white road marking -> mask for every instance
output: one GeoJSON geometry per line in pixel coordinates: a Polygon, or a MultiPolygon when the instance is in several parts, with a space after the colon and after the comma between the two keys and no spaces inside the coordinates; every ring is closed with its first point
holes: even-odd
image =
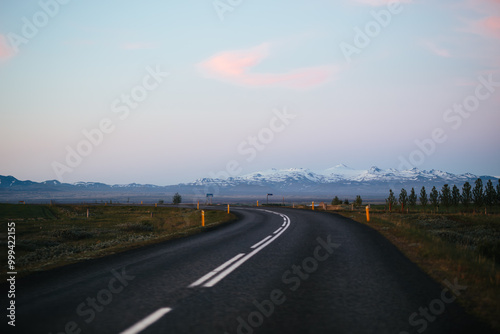
{"type": "MultiPolygon", "coordinates": [[[[290,225],[290,220],[288,216],[280,214],[284,218],[285,222],[281,227],[272,234],[277,234],[273,237],[270,235],[251,247],[252,248],[259,247],[245,256],[245,253],[241,253],[237,255],[212,271],[205,275],[189,286],[190,287],[194,287],[200,285],[214,276],[215,274],[220,274],[204,285],[204,287],[212,287],[237,268],[271,243],[279,237],[290,225]],[[230,267],[226,269],[229,265],[230,267]]],[[[165,307],[159,309],[145,318],[135,324],[131,327],[121,332],[120,334],[136,334],[142,331],[157,321],[172,310],[171,308],[165,307]]],[[[277,214],[275,212],[267,210],[262,210],[270,213],[277,214]]]]}
{"type": "Polygon", "coordinates": [[[120,333],[121,334],[136,334],[142,331],[152,324],[158,320],[167,313],[171,311],[173,309],[169,308],[161,308],[156,311],[148,316],[131,327],[120,333]]]}
{"type": "Polygon", "coordinates": [[[252,246],[250,247],[253,249],[259,246],[266,241],[272,237],[270,234],[269,236],[268,236],[259,242],[252,246]]]}
{"type": "Polygon", "coordinates": [[[224,269],[231,264],[239,259],[246,254],[244,253],[240,253],[220,266],[215,269],[202,277],[190,285],[189,287],[195,287],[203,283],[224,269]]]}
{"type": "Polygon", "coordinates": [[[290,221],[287,216],[287,225],[282,230],[282,231],[277,234],[271,239],[250,253],[245,256],[228,268],[203,285],[205,287],[212,287],[232,272],[244,263],[279,237],[290,225],[290,221]]]}

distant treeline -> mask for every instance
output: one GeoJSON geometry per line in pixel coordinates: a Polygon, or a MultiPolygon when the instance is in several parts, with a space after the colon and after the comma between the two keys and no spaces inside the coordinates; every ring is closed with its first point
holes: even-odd
{"type": "MultiPolygon", "coordinates": [[[[345,205],[349,205],[349,201],[347,198],[343,201],[336,196],[335,196],[331,203],[333,205],[339,205],[343,204],[345,205]]],[[[357,195],[355,201],[352,203],[356,206],[361,206],[363,201],[360,195],[357,195]]]]}
{"type": "Polygon", "coordinates": [[[484,187],[483,182],[479,177],[475,182],[473,188],[469,182],[465,182],[461,190],[455,185],[451,188],[448,184],[444,184],[439,192],[434,185],[428,195],[424,185],[420,191],[418,198],[413,187],[409,193],[403,188],[397,198],[391,188],[389,191],[389,197],[385,200],[391,212],[399,204],[402,210],[416,206],[418,201],[421,207],[426,208],[428,205],[435,209],[441,206],[445,208],[455,207],[459,207],[479,209],[496,206],[500,206],[500,179],[495,189],[492,180],[488,180],[484,187]]]}

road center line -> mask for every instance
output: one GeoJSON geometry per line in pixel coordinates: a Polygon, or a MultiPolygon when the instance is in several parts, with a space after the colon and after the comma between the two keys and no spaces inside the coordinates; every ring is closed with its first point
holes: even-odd
{"type": "Polygon", "coordinates": [[[283,227],[281,227],[274,232],[272,233],[274,234],[278,233],[283,227]]]}
{"type": "Polygon", "coordinates": [[[121,334],[136,334],[142,331],[155,322],[173,309],[170,308],[161,308],[156,311],[137,323],[131,327],[120,333],[121,334]]]}
{"type": "Polygon", "coordinates": [[[244,253],[240,253],[220,266],[215,269],[202,277],[190,285],[189,287],[195,287],[203,283],[224,269],[231,264],[239,259],[246,254],[244,253]]]}
{"type": "Polygon", "coordinates": [[[290,225],[290,221],[287,216],[287,225],[277,234],[271,239],[266,242],[259,247],[236,262],[231,266],[220,273],[208,282],[202,286],[206,287],[212,287],[232,272],[252,257],[263,249],[268,245],[278,238],[290,225]]]}
{"type": "Polygon", "coordinates": [[[253,249],[259,246],[263,243],[265,242],[273,236],[270,235],[268,236],[254,245],[250,247],[253,249]]]}

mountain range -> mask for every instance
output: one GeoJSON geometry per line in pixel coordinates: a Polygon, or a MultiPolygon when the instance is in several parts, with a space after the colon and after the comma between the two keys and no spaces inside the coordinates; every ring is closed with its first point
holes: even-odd
{"type": "Polygon", "coordinates": [[[202,178],[189,183],[164,186],[145,184],[108,185],[103,183],[93,182],[62,183],[54,179],[42,182],[22,181],[12,176],[0,176],[0,201],[5,202],[30,201],[44,201],[53,200],[63,202],[97,201],[134,202],[146,201],[153,202],[163,199],[168,203],[175,192],[179,192],[185,201],[205,200],[207,192],[214,195],[214,203],[218,200],[250,201],[263,198],[272,193],[276,201],[281,201],[282,196],[296,201],[309,199],[330,200],[335,196],[350,198],[360,194],[364,199],[380,200],[386,197],[389,189],[393,189],[397,194],[402,187],[408,190],[414,187],[418,192],[422,186],[429,187],[435,186],[439,189],[445,184],[461,186],[466,182],[473,183],[478,178],[485,180],[491,179],[497,182],[498,178],[491,176],[478,176],[470,173],[455,174],[438,170],[420,170],[416,168],[400,171],[393,169],[381,169],[374,166],[366,170],[357,170],[342,164],[318,172],[304,168],[270,169],[225,179],[217,178],[202,178]]]}

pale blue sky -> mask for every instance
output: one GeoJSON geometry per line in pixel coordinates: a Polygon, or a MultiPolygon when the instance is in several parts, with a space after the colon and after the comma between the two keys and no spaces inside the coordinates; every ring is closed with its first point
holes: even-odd
{"type": "Polygon", "coordinates": [[[376,165],[382,168],[417,167],[421,169],[439,169],[457,173],[500,175],[500,113],[500,49],[500,4],[495,0],[411,1],[364,0],[264,1],[215,1],[60,1],[55,0],[25,1],[0,0],[0,174],[38,181],[57,179],[65,182],[98,181],[109,183],[151,183],[163,185],[189,181],[223,171],[238,175],[263,169],[297,167],[325,169],[341,162],[360,170],[376,165]],[[108,119],[108,132],[94,138],[93,145],[81,131],[90,131],[108,119]],[[447,112],[454,104],[470,103],[470,112],[447,112]],[[137,96],[128,107],[123,96],[137,96]],[[68,150],[73,150],[81,157],[68,159],[68,150]],[[368,34],[369,44],[359,36],[359,30],[368,34]],[[441,129],[442,136],[432,139],[434,129],[441,129]],[[277,118],[277,114],[294,115],[284,121],[277,118]],[[232,160],[237,167],[226,168],[232,160]],[[156,80],[150,73],[157,71],[156,80]],[[252,145],[251,136],[258,138],[252,145]]]}

